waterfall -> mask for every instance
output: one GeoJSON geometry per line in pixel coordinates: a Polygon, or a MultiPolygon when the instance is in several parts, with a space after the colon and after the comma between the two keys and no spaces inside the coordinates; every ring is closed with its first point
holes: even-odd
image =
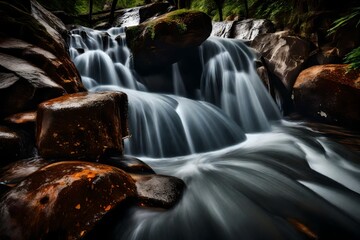
{"type": "Polygon", "coordinates": [[[186,182],[187,188],[179,204],[167,211],[132,207],[113,219],[104,233],[104,239],[182,239],[249,239],[360,239],[360,156],[328,140],[312,130],[295,123],[283,121],[277,107],[263,86],[253,66],[254,55],[241,41],[216,38],[210,38],[194,51],[193,55],[164,69],[164,73],[140,75],[132,67],[130,52],[126,46],[125,34],[122,28],[112,28],[106,31],[98,31],[82,27],[72,31],[69,51],[86,87],[91,91],[101,91],[108,90],[125,92],[129,99],[129,118],[131,137],[125,140],[125,153],[140,157],[158,173],[179,177],[186,182]]]}
{"type": "Polygon", "coordinates": [[[107,31],[98,31],[86,28],[72,30],[70,42],[70,50],[73,60],[81,75],[85,86],[91,91],[116,90],[126,92],[129,98],[130,120],[130,130],[132,137],[126,143],[126,152],[135,155],[156,157],[175,156],[207,151],[218,149],[241,142],[246,138],[244,132],[270,131],[271,126],[270,122],[280,119],[279,111],[262,85],[252,65],[254,57],[247,47],[239,41],[228,41],[218,38],[212,38],[206,41],[198,50],[198,57],[202,63],[198,94],[194,99],[179,98],[189,95],[181,75],[181,70],[178,64],[173,64],[171,78],[172,90],[167,95],[158,93],[151,93],[146,90],[153,84],[157,84],[158,79],[151,81],[144,81],[132,68],[129,59],[129,50],[126,46],[125,35],[123,28],[112,28],[107,31]]]}

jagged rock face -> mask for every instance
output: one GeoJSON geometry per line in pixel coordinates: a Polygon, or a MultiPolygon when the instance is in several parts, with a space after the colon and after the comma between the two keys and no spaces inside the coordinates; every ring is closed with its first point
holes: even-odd
{"type": "Polygon", "coordinates": [[[348,72],[347,65],[341,64],[330,64],[328,65],[324,65],[314,66],[301,72],[296,81],[293,93],[296,110],[304,115],[321,121],[343,125],[352,128],[359,128],[360,120],[360,113],[359,109],[360,97],[360,72],[359,70],[348,72]]]}
{"type": "Polygon", "coordinates": [[[67,95],[44,102],[39,106],[37,114],[37,130],[36,141],[40,156],[47,158],[67,158],[65,157],[96,159],[107,149],[114,149],[122,152],[123,147],[121,138],[127,136],[127,96],[119,92],[103,92],[101,93],[79,93],[67,95]]]}
{"type": "Polygon", "coordinates": [[[196,11],[190,11],[178,10],[161,16],[158,18],[141,24],[137,26],[130,27],[126,29],[128,47],[132,50],[135,68],[139,71],[153,70],[155,68],[165,67],[163,65],[169,65],[180,60],[186,50],[192,47],[198,46],[209,37],[212,27],[210,17],[204,13],[196,11]]]}
{"type": "Polygon", "coordinates": [[[287,31],[269,34],[259,35],[252,41],[251,46],[261,53],[264,58],[267,65],[268,70],[281,80],[290,92],[292,88],[298,75],[305,66],[310,54],[311,50],[311,43],[299,37],[295,36],[291,36],[287,31]]]}
{"type": "Polygon", "coordinates": [[[0,52],[22,59],[37,67],[43,71],[51,80],[61,86],[65,89],[67,93],[72,93],[80,91],[83,91],[83,87],[81,83],[77,74],[77,70],[67,55],[60,58],[48,51],[43,49],[41,46],[37,46],[15,38],[0,38],[0,52]]]}
{"type": "Polygon", "coordinates": [[[16,113],[23,111],[34,109],[37,105],[43,101],[63,95],[65,91],[62,87],[51,80],[44,71],[34,66],[29,62],[19,58],[14,57],[10,55],[0,53],[0,77],[0,117],[4,117],[16,113]]]}
{"type": "Polygon", "coordinates": [[[68,54],[66,45],[63,36],[67,33],[64,25],[54,16],[42,7],[36,1],[30,0],[25,1],[14,1],[10,2],[0,1],[0,21],[3,26],[0,30],[0,72],[2,80],[1,88],[1,98],[0,117],[26,110],[35,109],[40,102],[52,98],[59,96],[65,93],[71,93],[85,90],[81,82],[80,76],[70,59],[68,54]]]}
{"type": "Polygon", "coordinates": [[[235,21],[213,22],[213,30],[211,34],[213,36],[228,38],[233,38],[243,40],[247,40],[251,41],[257,36],[263,34],[269,33],[273,33],[275,30],[274,26],[270,20],[264,19],[245,19],[247,20],[235,21]]]}
{"type": "Polygon", "coordinates": [[[31,175],[25,180],[6,194],[0,208],[0,218],[2,223],[0,227],[0,237],[12,239],[78,239],[82,237],[108,212],[117,206],[122,202],[136,196],[136,189],[134,180],[122,170],[110,166],[94,163],[69,161],[50,164],[31,175]]]}
{"type": "Polygon", "coordinates": [[[232,31],[233,38],[237,39],[248,40],[252,40],[259,35],[268,33],[272,33],[275,32],[275,28],[273,24],[270,20],[264,19],[245,19],[247,20],[237,21],[235,22],[232,31]]]}

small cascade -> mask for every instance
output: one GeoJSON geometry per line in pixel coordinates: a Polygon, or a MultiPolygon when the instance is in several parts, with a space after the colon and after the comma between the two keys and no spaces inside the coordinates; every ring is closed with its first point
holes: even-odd
{"type": "Polygon", "coordinates": [[[91,89],[91,91],[121,91],[127,93],[129,104],[129,112],[130,132],[135,134],[131,136],[130,141],[125,141],[125,152],[140,156],[158,157],[167,156],[177,156],[209,151],[214,149],[218,149],[241,142],[246,138],[244,133],[240,127],[233,121],[225,116],[220,109],[210,104],[203,102],[190,100],[182,97],[171,95],[165,95],[142,92],[110,85],[106,86],[102,85],[91,89]]]}
{"type": "MultiPolygon", "coordinates": [[[[147,89],[158,83],[161,77],[155,76],[152,81],[145,81],[131,68],[130,53],[126,45],[125,33],[123,28],[112,28],[106,31],[99,31],[86,28],[73,29],[70,41],[70,52],[87,88],[92,91],[98,91],[107,89],[124,91],[129,93],[130,129],[134,135],[128,141],[127,148],[128,154],[143,155],[155,157],[181,155],[218,149],[245,140],[244,132],[270,131],[270,121],[280,119],[279,111],[261,83],[252,65],[254,58],[248,48],[239,41],[234,41],[217,38],[210,38],[198,49],[201,66],[201,76],[198,80],[200,86],[194,99],[186,99],[171,95],[147,94],[147,89]],[[170,128],[176,132],[170,134],[170,128]],[[135,93],[128,90],[139,90],[135,93]]],[[[189,95],[179,64],[174,63],[171,70],[172,89],[166,93],[185,97],[189,95]]]]}
{"type": "Polygon", "coordinates": [[[113,28],[106,31],[97,31],[85,28],[80,28],[72,31],[70,54],[80,73],[84,84],[89,91],[123,91],[128,95],[130,132],[132,136],[125,140],[125,153],[139,156],[159,174],[173,175],[184,180],[187,187],[181,200],[175,207],[167,211],[131,207],[119,216],[113,215],[108,231],[103,231],[104,239],[162,240],[169,239],[287,239],[360,239],[360,156],[345,149],[306,127],[282,121],[272,122],[280,119],[279,111],[257,76],[253,65],[254,55],[241,41],[211,38],[205,42],[191,55],[193,59],[184,59],[159,73],[147,76],[139,75],[131,66],[129,50],[126,46],[124,30],[120,28],[113,28]],[[158,92],[149,91],[157,88],[158,92]]]}
{"type": "Polygon", "coordinates": [[[255,58],[248,48],[240,41],[217,38],[211,38],[202,45],[200,50],[202,58],[203,68],[203,73],[201,79],[201,97],[206,101],[214,104],[219,107],[230,117],[238,123],[247,132],[258,132],[270,130],[270,121],[280,119],[280,114],[278,108],[273,101],[267,92],[253,66],[255,58]]]}
{"type": "MultiPolygon", "coordinates": [[[[157,84],[156,81],[145,81],[131,68],[130,53],[126,45],[124,28],[112,28],[106,31],[99,31],[86,28],[72,30],[70,42],[70,50],[73,60],[81,75],[85,85],[90,91],[119,90],[128,93],[130,114],[130,131],[134,134],[128,141],[126,149],[128,154],[143,155],[154,157],[185,155],[192,153],[214,150],[237,143],[245,139],[244,132],[266,131],[270,129],[269,121],[279,119],[280,115],[276,107],[259,80],[252,65],[253,57],[247,47],[238,41],[223,40],[219,38],[212,38],[206,41],[199,49],[199,58],[202,63],[201,70],[200,89],[196,90],[199,94],[192,100],[169,95],[146,93],[151,84],[157,84]]],[[[185,97],[189,94],[179,66],[176,62],[172,67],[171,75],[173,88],[169,93],[185,97]]]]}

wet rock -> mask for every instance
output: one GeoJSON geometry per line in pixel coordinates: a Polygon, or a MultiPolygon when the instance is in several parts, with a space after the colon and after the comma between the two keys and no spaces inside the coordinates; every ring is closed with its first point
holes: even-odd
{"type": "Polygon", "coordinates": [[[360,72],[359,70],[348,72],[347,65],[339,64],[331,64],[327,65],[320,65],[303,70],[295,82],[293,95],[295,106],[297,111],[306,116],[311,117],[317,120],[343,125],[350,128],[359,128],[360,118],[359,104],[360,100],[360,72]]]}
{"type": "Polygon", "coordinates": [[[192,11],[178,10],[161,16],[153,20],[141,24],[137,26],[127,28],[126,32],[128,45],[132,51],[135,68],[139,71],[145,71],[171,64],[181,59],[185,50],[199,45],[209,37],[212,27],[210,17],[204,13],[197,11],[192,11]]]}
{"type": "Polygon", "coordinates": [[[3,36],[18,38],[38,46],[52,53],[57,56],[62,56],[67,55],[66,46],[65,42],[61,34],[66,34],[67,30],[60,20],[43,8],[40,4],[33,0],[25,0],[23,1],[15,0],[10,3],[2,1],[0,3],[0,9],[2,9],[0,16],[0,21],[7,27],[0,30],[3,36]]]}
{"type": "Polygon", "coordinates": [[[0,126],[0,166],[7,164],[13,160],[23,158],[30,156],[32,150],[35,145],[30,141],[28,136],[24,132],[17,130],[4,126],[0,126]]]}
{"type": "Polygon", "coordinates": [[[74,65],[71,61],[69,56],[64,38],[66,38],[68,33],[63,23],[34,0],[15,0],[10,2],[0,1],[0,7],[1,11],[0,16],[0,21],[5,27],[0,29],[1,36],[0,43],[0,52],[19,58],[26,60],[32,65],[36,66],[44,71],[48,77],[65,88],[68,93],[84,91],[80,77],[74,65]]]}
{"type": "Polygon", "coordinates": [[[152,168],[142,161],[134,157],[130,156],[123,155],[121,152],[111,149],[107,151],[100,157],[99,162],[109,165],[117,167],[123,170],[128,173],[137,174],[155,174],[155,173],[152,168]]]}
{"type": "Polygon", "coordinates": [[[71,94],[42,103],[39,107],[37,114],[37,130],[36,141],[39,153],[42,157],[49,158],[59,158],[63,157],[96,159],[107,149],[115,149],[122,152],[123,147],[121,138],[127,136],[127,96],[119,92],[102,92],[100,93],[81,93],[71,94]]]}
{"type": "Polygon", "coordinates": [[[230,38],[232,37],[231,32],[232,29],[234,24],[234,21],[223,21],[221,22],[214,22],[212,26],[212,29],[211,36],[215,36],[225,38],[230,38]]]}
{"type": "Polygon", "coordinates": [[[54,163],[46,166],[30,176],[6,194],[0,208],[0,218],[2,223],[0,227],[0,239],[79,239],[85,235],[106,214],[121,203],[136,196],[135,184],[131,177],[121,170],[110,166],[100,164],[71,161],[54,163]]]}
{"type": "Polygon", "coordinates": [[[30,111],[28,112],[24,112],[11,115],[4,119],[5,122],[10,125],[13,125],[26,130],[30,133],[31,133],[35,134],[36,116],[36,111],[30,111]]]}
{"type": "Polygon", "coordinates": [[[232,38],[244,40],[252,40],[259,35],[268,33],[272,33],[275,32],[275,28],[273,23],[269,20],[265,19],[245,19],[247,20],[237,21],[235,22],[232,27],[232,38]]]}
{"type": "Polygon", "coordinates": [[[169,208],[174,206],[180,199],[182,194],[185,187],[185,183],[180,179],[174,177],[161,175],[141,175],[131,174],[132,178],[135,180],[138,197],[141,206],[152,207],[169,208]]]}
{"type": "Polygon", "coordinates": [[[41,168],[52,163],[52,162],[43,159],[39,157],[35,157],[26,159],[19,160],[17,161],[7,165],[0,170],[0,183],[9,187],[14,187],[20,183],[23,180],[41,168]]]}
{"type": "Polygon", "coordinates": [[[261,53],[265,60],[267,65],[268,70],[282,81],[288,90],[291,90],[299,73],[303,70],[310,55],[311,49],[311,43],[299,37],[290,35],[289,32],[283,31],[285,32],[279,32],[267,34],[259,35],[255,38],[251,44],[251,46],[261,53]]]}
{"type": "Polygon", "coordinates": [[[262,34],[271,33],[275,32],[275,28],[272,22],[266,19],[247,19],[239,21],[233,21],[213,22],[213,29],[211,35],[226,38],[233,38],[243,40],[247,40],[251,41],[257,36],[262,34]]]}
{"type": "Polygon", "coordinates": [[[53,81],[64,88],[67,93],[72,93],[82,91],[84,91],[84,88],[80,80],[80,77],[77,70],[75,66],[71,61],[69,57],[59,58],[52,53],[42,48],[19,39],[13,38],[0,38],[0,52],[19,58],[23,59],[30,64],[35,66],[40,69],[53,81]]]}
{"type": "Polygon", "coordinates": [[[117,16],[115,20],[114,21],[113,26],[120,27],[129,27],[138,25],[140,23],[140,19],[139,12],[140,7],[135,7],[133,8],[125,9],[121,11],[117,12],[117,16]]]}
{"type": "Polygon", "coordinates": [[[28,110],[36,109],[37,105],[43,101],[63,95],[65,91],[62,87],[55,83],[40,69],[21,59],[8,55],[0,53],[0,117],[4,117],[16,113],[28,110]]]}

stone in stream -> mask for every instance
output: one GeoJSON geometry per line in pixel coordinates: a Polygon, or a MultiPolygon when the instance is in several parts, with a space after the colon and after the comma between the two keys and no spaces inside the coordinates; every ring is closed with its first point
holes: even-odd
{"type": "Polygon", "coordinates": [[[71,161],[52,163],[31,175],[17,186],[11,190],[4,196],[0,209],[0,218],[2,223],[0,227],[0,239],[78,239],[82,237],[108,212],[119,205],[119,204],[136,196],[136,189],[134,180],[122,170],[109,166],[95,163],[71,161]]]}
{"type": "MultiPolygon", "coordinates": [[[[107,228],[111,223],[109,218],[116,217],[121,217],[122,211],[132,205],[137,204],[142,207],[169,208],[174,206],[179,200],[185,187],[184,181],[173,177],[153,174],[153,170],[144,163],[137,159],[132,159],[130,165],[124,168],[136,173],[128,173],[116,167],[103,164],[77,161],[66,161],[51,163],[39,158],[34,158],[9,165],[1,172],[0,185],[0,193],[3,197],[0,206],[0,219],[3,223],[0,227],[0,239],[54,239],[78,239],[86,236],[91,239],[97,234],[103,235],[107,228]],[[140,164],[148,169],[145,173],[136,166],[140,164]]],[[[115,154],[112,154],[112,162],[116,161],[115,154]]],[[[125,160],[117,166],[125,166],[125,160]]],[[[108,156],[104,156],[101,160],[105,161],[108,156]]]]}
{"type": "Polygon", "coordinates": [[[182,180],[175,177],[153,174],[146,174],[148,175],[140,174],[130,174],[135,181],[136,185],[136,189],[140,206],[147,207],[170,208],[174,206],[180,199],[183,192],[185,188],[185,184],[182,180]]]}
{"type": "Polygon", "coordinates": [[[97,93],[79,93],[67,95],[44,102],[39,105],[37,116],[37,126],[36,143],[41,157],[48,158],[59,158],[96,159],[108,149],[114,149],[122,152],[123,149],[122,138],[128,136],[127,115],[127,98],[126,94],[118,92],[101,92],[97,93]]]}
{"type": "Polygon", "coordinates": [[[313,66],[301,72],[296,81],[293,93],[295,106],[297,111],[306,116],[322,121],[334,124],[338,124],[346,127],[359,129],[360,119],[359,102],[360,104],[360,70],[348,71],[348,65],[340,64],[329,64],[325,65],[313,66]]]}
{"type": "Polygon", "coordinates": [[[135,68],[139,71],[145,72],[157,68],[162,68],[166,65],[169,65],[178,61],[182,58],[187,49],[198,46],[208,38],[212,30],[211,18],[203,12],[193,11],[178,10],[160,16],[160,17],[126,29],[126,38],[128,45],[132,51],[135,68]]]}

